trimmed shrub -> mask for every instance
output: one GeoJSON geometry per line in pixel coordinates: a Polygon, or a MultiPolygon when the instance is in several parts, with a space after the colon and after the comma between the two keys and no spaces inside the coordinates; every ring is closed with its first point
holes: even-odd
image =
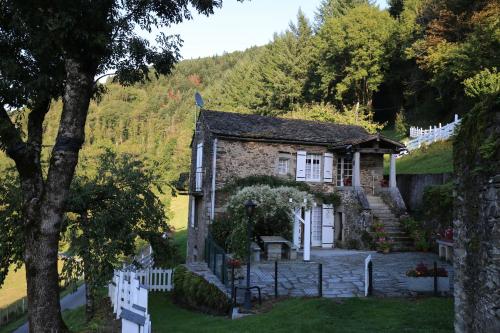
{"type": "Polygon", "coordinates": [[[184,266],[178,266],[175,270],[173,280],[174,284],[173,295],[173,299],[175,303],[187,308],[214,315],[227,315],[231,308],[231,303],[228,297],[221,291],[215,285],[211,284],[201,277],[191,272],[184,266]]]}

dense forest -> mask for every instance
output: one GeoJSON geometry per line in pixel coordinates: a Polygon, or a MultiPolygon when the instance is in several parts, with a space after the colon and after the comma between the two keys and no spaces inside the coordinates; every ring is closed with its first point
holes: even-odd
{"type": "MultiPolygon", "coordinates": [[[[203,95],[207,108],[228,111],[247,112],[288,117],[314,119],[362,125],[371,132],[393,124],[396,115],[414,125],[426,125],[449,120],[454,113],[464,114],[472,107],[464,92],[463,82],[484,70],[497,77],[496,67],[500,65],[500,35],[499,31],[500,3],[496,0],[469,1],[463,0],[390,0],[388,10],[382,10],[368,0],[323,0],[314,18],[307,18],[301,11],[285,32],[276,34],[268,45],[213,57],[180,61],[171,75],[158,77],[146,82],[124,87],[110,80],[105,84],[106,94],[91,104],[86,129],[86,140],[81,158],[91,159],[101,153],[105,147],[135,155],[159,175],[166,189],[178,180],[180,173],[188,171],[190,162],[189,147],[197,109],[193,97],[197,91],[203,95]]],[[[54,101],[45,123],[56,123],[60,116],[62,102],[54,101]]],[[[45,126],[45,159],[56,134],[56,126],[45,126]]],[[[0,158],[0,166],[11,164],[3,154],[0,158]]],[[[166,204],[170,195],[167,190],[163,198],[166,204]]],[[[23,117],[18,114],[18,122],[22,127],[23,117]]]]}

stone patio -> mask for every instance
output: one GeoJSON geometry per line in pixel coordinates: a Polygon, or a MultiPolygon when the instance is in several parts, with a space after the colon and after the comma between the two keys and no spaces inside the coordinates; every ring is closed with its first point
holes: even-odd
{"type": "MultiPolygon", "coordinates": [[[[434,261],[438,262],[438,267],[444,267],[449,273],[450,281],[453,281],[453,267],[449,264],[440,260],[436,253],[406,252],[383,254],[371,251],[329,250],[316,249],[311,251],[311,262],[306,263],[301,260],[295,261],[278,261],[278,295],[283,296],[318,296],[318,264],[323,263],[323,297],[355,297],[364,296],[364,262],[367,255],[372,255],[373,269],[373,294],[377,296],[397,297],[413,295],[406,287],[406,272],[421,262],[432,267],[434,261]]],[[[260,286],[265,297],[274,297],[274,262],[263,262],[252,265],[251,284],[260,286]]]]}

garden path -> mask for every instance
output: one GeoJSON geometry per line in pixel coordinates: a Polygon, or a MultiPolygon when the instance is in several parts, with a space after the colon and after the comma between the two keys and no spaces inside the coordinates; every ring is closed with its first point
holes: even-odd
{"type": "MultiPolygon", "coordinates": [[[[318,296],[318,264],[323,263],[323,297],[351,297],[364,296],[364,283],[365,278],[364,263],[366,257],[371,254],[373,265],[373,281],[374,295],[392,297],[409,296],[413,293],[406,288],[406,272],[420,263],[424,263],[428,266],[432,267],[434,261],[438,262],[438,267],[444,267],[449,273],[450,281],[453,281],[453,266],[441,260],[434,253],[410,252],[403,252],[384,254],[371,251],[356,251],[315,249],[311,251],[311,262],[307,263],[300,261],[278,261],[278,292],[280,296],[318,296]]],[[[262,262],[252,266],[251,284],[261,286],[264,296],[274,296],[274,262],[262,262]]]]}

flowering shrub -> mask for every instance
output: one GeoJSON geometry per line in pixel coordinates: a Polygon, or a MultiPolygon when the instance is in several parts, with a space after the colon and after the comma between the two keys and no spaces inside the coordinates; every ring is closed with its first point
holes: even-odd
{"type": "MultiPolygon", "coordinates": [[[[434,268],[428,268],[425,264],[421,263],[420,263],[413,269],[409,270],[406,274],[407,276],[412,277],[433,277],[434,275],[434,268]]],[[[437,267],[437,276],[440,277],[447,277],[448,273],[443,267],[439,267],[438,269],[437,267]]]]}
{"type": "Polygon", "coordinates": [[[372,225],[372,230],[373,230],[375,234],[375,238],[376,248],[378,251],[385,252],[390,251],[392,247],[392,243],[393,243],[388,237],[387,233],[385,232],[384,225],[381,223],[377,222],[372,225]]]}
{"type": "Polygon", "coordinates": [[[441,236],[445,240],[452,241],[453,239],[453,229],[451,227],[447,227],[449,228],[445,229],[441,236]]]}
{"type": "Polygon", "coordinates": [[[281,236],[287,239],[291,239],[293,224],[293,210],[302,207],[310,208],[312,205],[312,196],[306,192],[298,190],[297,188],[281,186],[273,188],[267,185],[254,185],[252,186],[244,187],[229,198],[226,207],[228,218],[231,222],[230,233],[226,242],[229,251],[233,253],[239,258],[246,258],[247,235],[246,232],[248,218],[246,214],[245,202],[251,199],[257,204],[253,218],[253,238],[258,240],[258,237],[268,235],[281,236]]]}

